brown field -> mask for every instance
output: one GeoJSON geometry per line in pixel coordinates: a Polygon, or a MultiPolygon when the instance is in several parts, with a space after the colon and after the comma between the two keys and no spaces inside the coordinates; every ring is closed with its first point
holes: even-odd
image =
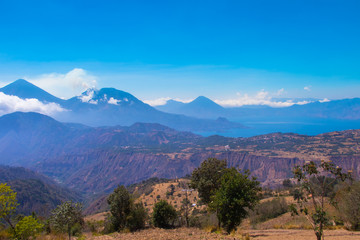
{"type": "MultiPolygon", "coordinates": [[[[87,235],[85,239],[100,240],[127,239],[130,240],[177,240],[184,239],[182,240],[191,239],[206,239],[243,240],[247,239],[246,236],[250,236],[250,239],[259,240],[307,240],[316,239],[313,230],[288,230],[280,229],[258,230],[248,230],[244,231],[238,230],[235,234],[227,235],[219,233],[211,233],[195,228],[182,228],[167,230],[154,228],[156,229],[148,229],[133,233],[117,233],[109,235],[95,236],[87,235]]],[[[325,230],[325,240],[360,240],[360,232],[352,232],[344,230],[325,230]]]]}

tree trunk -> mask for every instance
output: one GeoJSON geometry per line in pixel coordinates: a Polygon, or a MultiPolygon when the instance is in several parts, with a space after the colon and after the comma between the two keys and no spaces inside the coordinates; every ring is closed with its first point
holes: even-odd
{"type": "Polygon", "coordinates": [[[320,232],[319,232],[314,233],[316,234],[317,240],[323,240],[321,239],[322,235],[320,232]]]}

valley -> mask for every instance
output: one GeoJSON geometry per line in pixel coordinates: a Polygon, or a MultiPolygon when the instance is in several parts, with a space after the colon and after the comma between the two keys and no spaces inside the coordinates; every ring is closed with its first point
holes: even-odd
{"type": "Polygon", "coordinates": [[[330,160],[348,170],[352,170],[357,177],[360,172],[360,153],[359,148],[360,130],[351,130],[329,133],[313,136],[294,134],[275,133],[247,138],[231,138],[219,136],[202,137],[188,132],[182,132],[157,124],[137,123],[129,127],[88,127],[80,125],[65,124],[43,115],[35,113],[18,113],[8,114],[0,118],[0,164],[25,166],[44,174],[73,189],[88,194],[99,194],[112,191],[119,183],[127,185],[145,180],[152,177],[165,178],[179,178],[188,174],[204,160],[210,157],[227,160],[229,166],[233,166],[243,169],[249,169],[264,185],[275,186],[284,179],[292,176],[291,168],[307,161],[330,160]]]}

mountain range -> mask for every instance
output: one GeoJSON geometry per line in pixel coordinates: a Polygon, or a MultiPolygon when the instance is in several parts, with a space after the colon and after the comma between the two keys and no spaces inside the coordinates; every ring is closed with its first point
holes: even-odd
{"type": "Polygon", "coordinates": [[[119,184],[130,184],[142,181],[152,177],[167,178],[181,177],[191,173],[205,158],[214,157],[227,160],[229,165],[249,170],[265,185],[273,186],[292,175],[291,169],[297,164],[301,164],[308,160],[331,160],[348,170],[352,169],[357,176],[360,172],[360,130],[352,130],[330,133],[314,136],[276,133],[247,138],[233,138],[218,136],[203,137],[189,132],[181,132],[159,124],[137,123],[127,127],[118,126],[108,127],[88,127],[77,124],[62,123],[42,114],[17,112],[0,117],[0,164],[23,166],[37,171],[72,189],[91,195],[112,191],[119,184]]]}
{"type": "Polygon", "coordinates": [[[188,103],[185,103],[169,99],[165,105],[157,106],[156,108],[162,111],[177,114],[183,114],[188,116],[212,119],[220,117],[225,117],[231,120],[246,120],[250,119],[258,121],[262,121],[270,119],[302,119],[306,118],[321,119],[360,120],[360,98],[345,99],[322,102],[314,99],[309,103],[301,105],[297,104],[287,107],[276,108],[263,105],[246,106],[225,108],[219,105],[210,99],[203,96],[201,96],[188,103]]]}
{"type": "Polygon", "coordinates": [[[91,126],[112,126],[119,125],[128,126],[137,122],[158,123],[180,130],[191,131],[221,131],[236,128],[244,128],[242,124],[229,121],[223,118],[213,120],[200,118],[190,117],[184,115],[167,113],[160,111],[141,101],[129,93],[112,88],[103,88],[99,90],[93,89],[89,89],[79,96],[66,100],[61,99],[54,96],[25,80],[20,79],[0,89],[1,92],[7,95],[16,96],[22,99],[36,99],[44,103],[53,103],[57,104],[64,110],[52,115],[56,119],[63,122],[79,123],[91,126]]]}
{"type": "MultiPolygon", "coordinates": [[[[164,105],[155,107],[148,105],[129,93],[112,88],[88,89],[80,95],[66,100],[58,98],[25,80],[20,79],[0,89],[0,91],[7,96],[16,96],[21,99],[36,99],[45,104],[55,104],[57,111],[49,113],[41,112],[50,115],[58,121],[76,123],[94,127],[103,126],[114,126],[118,125],[129,126],[137,122],[152,123],[158,123],[182,131],[191,131],[205,135],[216,134],[235,137],[242,136],[251,136],[280,131],[314,135],[326,132],[360,128],[360,98],[325,101],[320,101],[316,99],[311,99],[310,103],[302,105],[297,104],[287,107],[278,108],[261,105],[226,108],[221,106],[205,96],[201,96],[190,102],[186,103],[170,100],[164,105]]],[[[6,106],[4,113],[12,111],[6,106]]],[[[2,107],[0,99],[0,114],[2,107]]],[[[33,111],[27,109],[20,111],[33,111]]]]}
{"type": "Polygon", "coordinates": [[[24,214],[28,215],[35,212],[41,216],[48,216],[53,209],[59,204],[64,201],[70,200],[77,201],[81,201],[82,199],[79,193],[63,187],[58,184],[50,178],[38,173],[29,170],[22,167],[12,167],[0,165],[0,183],[7,183],[17,194],[17,200],[19,204],[16,210],[18,214],[24,214]]]}

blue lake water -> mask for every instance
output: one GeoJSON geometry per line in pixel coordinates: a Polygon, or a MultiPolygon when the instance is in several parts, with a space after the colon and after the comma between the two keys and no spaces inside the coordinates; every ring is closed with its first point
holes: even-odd
{"type": "Polygon", "coordinates": [[[277,132],[288,133],[295,133],[307,135],[315,135],[328,132],[339,131],[353,129],[360,129],[360,121],[358,120],[354,121],[350,120],[317,120],[305,119],[307,120],[291,121],[237,121],[248,127],[244,129],[232,129],[227,131],[221,132],[195,132],[198,134],[205,136],[215,135],[215,134],[228,137],[248,137],[265,134],[277,132]]]}

